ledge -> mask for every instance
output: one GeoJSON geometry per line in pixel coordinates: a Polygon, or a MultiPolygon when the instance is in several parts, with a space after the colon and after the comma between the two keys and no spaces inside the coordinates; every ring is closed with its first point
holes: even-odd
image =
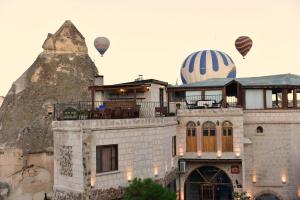
{"type": "Polygon", "coordinates": [[[107,175],[118,174],[122,172],[118,170],[117,171],[113,171],[98,173],[97,172],[96,177],[99,176],[103,176],[107,175]]]}
{"type": "Polygon", "coordinates": [[[121,119],[117,119],[95,120],[84,120],[62,121],[54,121],[52,122],[52,126],[54,131],[75,131],[75,132],[94,130],[106,130],[125,129],[146,128],[150,128],[161,127],[172,126],[177,125],[177,121],[176,117],[157,117],[155,118],[141,118],[121,119]]]}
{"type": "Polygon", "coordinates": [[[179,117],[198,116],[219,116],[217,115],[224,116],[242,116],[243,114],[243,109],[241,108],[218,108],[216,109],[181,109],[177,111],[177,116],[179,117]]]}

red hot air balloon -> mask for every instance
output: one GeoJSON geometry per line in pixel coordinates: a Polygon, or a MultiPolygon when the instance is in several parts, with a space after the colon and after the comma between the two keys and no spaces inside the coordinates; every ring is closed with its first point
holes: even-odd
{"type": "Polygon", "coordinates": [[[237,38],[235,42],[235,46],[236,48],[243,57],[244,58],[248,52],[249,52],[251,48],[253,43],[250,37],[246,36],[241,36],[237,38]]]}
{"type": "Polygon", "coordinates": [[[109,40],[105,37],[97,37],[94,41],[94,45],[97,50],[101,55],[102,57],[103,55],[106,51],[109,48],[110,44],[109,40]]]}

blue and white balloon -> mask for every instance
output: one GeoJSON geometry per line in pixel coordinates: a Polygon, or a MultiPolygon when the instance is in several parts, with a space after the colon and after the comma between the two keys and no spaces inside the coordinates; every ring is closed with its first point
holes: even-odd
{"type": "Polygon", "coordinates": [[[234,63],[230,57],[225,53],[220,51],[212,50],[204,50],[202,51],[194,52],[187,57],[183,63],[181,69],[181,79],[183,84],[192,83],[202,81],[213,78],[236,78],[236,68],[234,63]]]}

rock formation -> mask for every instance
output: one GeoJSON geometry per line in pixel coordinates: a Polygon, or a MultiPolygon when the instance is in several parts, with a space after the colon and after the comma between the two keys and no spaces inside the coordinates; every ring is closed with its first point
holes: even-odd
{"type": "Polygon", "coordinates": [[[88,55],[84,37],[81,34],[70,21],[66,21],[55,34],[49,34],[43,45],[44,52],[41,53],[29,69],[23,73],[20,78],[15,81],[5,98],[0,110],[0,143],[2,147],[18,147],[29,152],[40,152],[46,150],[53,146],[51,127],[50,129],[51,117],[47,112],[48,107],[58,102],[67,102],[79,100],[90,100],[90,95],[87,89],[89,85],[93,85],[94,77],[98,73],[96,67],[88,55]]]}
{"type": "Polygon", "coordinates": [[[4,97],[0,96],[0,108],[2,104],[3,103],[4,97]]]}
{"type": "MultiPolygon", "coordinates": [[[[99,73],[95,65],[88,55],[88,50],[83,36],[70,21],[66,21],[55,34],[49,34],[42,47],[44,51],[40,53],[32,65],[13,83],[0,108],[0,182],[1,190],[8,192],[7,188],[17,188],[17,190],[11,189],[8,199],[41,199],[35,195],[41,196],[48,192],[51,196],[53,180],[53,136],[51,128],[53,105],[58,102],[69,102],[81,100],[86,101],[91,100],[91,96],[88,90],[88,86],[93,85],[95,76],[99,73]],[[43,187],[38,187],[24,188],[26,184],[21,176],[19,183],[13,180],[19,180],[18,176],[23,175],[28,166],[34,166],[42,170],[36,170],[39,173],[45,170],[44,174],[48,173],[50,178],[43,179],[43,187]],[[8,183],[9,187],[5,187],[8,183]]],[[[41,181],[33,177],[31,181],[41,181]]],[[[38,173],[35,177],[40,177],[38,173]]]]}

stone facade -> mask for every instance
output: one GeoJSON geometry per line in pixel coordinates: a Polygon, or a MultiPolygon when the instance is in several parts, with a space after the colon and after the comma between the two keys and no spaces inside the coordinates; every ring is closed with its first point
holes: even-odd
{"type": "Polygon", "coordinates": [[[192,171],[203,166],[214,166],[225,172],[232,181],[234,191],[240,192],[245,191],[254,198],[262,194],[273,194],[282,200],[296,200],[300,181],[300,160],[295,158],[299,157],[300,147],[300,110],[244,110],[236,108],[218,109],[178,110],[177,117],[134,119],[69,121],[53,122],[53,128],[55,135],[55,153],[61,145],[71,145],[76,152],[72,161],[74,171],[81,173],[80,177],[67,180],[55,172],[55,189],[79,192],[84,196],[90,195],[90,199],[118,199],[123,195],[123,187],[128,186],[128,179],[149,177],[166,186],[172,180],[177,179],[177,190],[178,198],[184,200],[184,183],[192,171]],[[221,126],[224,121],[230,121],[233,126],[233,152],[221,152],[220,156],[215,152],[202,152],[200,157],[197,152],[186,152],[186,124],[191,121],[196,123],[197,141],[198,150],[201,150],[202,125],[207,121],[215,122],[218,148],[219,150],[221,146],[221,126]],[[96,145],[118,144],[119,167],[117,171],[96,174],[96,145]],[[178,176],[177,165],[177,159],[186,160],[186,172],[178,176]],[[176,134],[177,140],[177,156],[173,158],[171,139],[176,134]],[[238,166],[240,172],[236,174],[231,172],[232,165],[238,166]],[[263,127],[263,133],[257,133],[257,126],[263,127]],[[154,176],[154,170],[159,172],[154,176]],[[80,185],[77,189],[73,186],[80,185]]]}
{"type": "Polygon", "coordinates": [[[255,197],[263,193],[269,192],[285,200],[296,200],[297,198],[298,188],[300,184],[300,161],[299,157],[300,147],[300,112],[297,110],[275,110],[271,111],[264,110],[260,111],[244,111],[244,131],[245,137],[249,138],[252,142],[252,144],[245,145],[245,159],[244,163],[245,169],[245,189],[255,197]],[[257,133],[256,130],[259,125],[263,128],[263,133],[257,133]],[[282,179],[287,179],[285,184],[282,179]],[[253,184],[253,178],[257,180],[253,184]]]}
{"type": "MultiPolygon", "coordinates": [[[[54,189],[61,191],[72,191],[80,193],[84,196],[92,195],[97,197],[97,199],[105,199],[112,195],[113,191],[115,190],[122,194],[119,188],[128,186],[128,181],[135,177],[142,178],[152,178],[156,180],[161,180],[162,184],[167,184],[175,175],[176,158],[172,156],[172,138],[176,133],[176,128],[177,122],[175,117],[162,117],[160,118],[151,118],[108,120],[61,121],[57,121],[53,122],[53,126],[55,146],[54,151],[55,157],[54,164],[55,168],[54,173],[54,189]],[[96,173],[96,146],[103,145],[109,145],[111,144],[118,144],[118,170],[104,173],[96,173]],[[72,165],[73,177],[65,176],[59,172],[61,160],[69,162],[68,156],[59,156],[61,151],[62,146],[72,146],[72,165]]],[[[112,199],[118,197],[109,197],[112,199]]]]}

